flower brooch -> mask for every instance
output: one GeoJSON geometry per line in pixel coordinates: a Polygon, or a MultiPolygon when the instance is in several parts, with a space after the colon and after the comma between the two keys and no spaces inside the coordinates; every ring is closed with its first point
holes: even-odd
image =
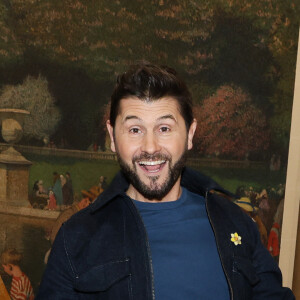
{"type": "Polygon", "coordinates": [[[231,233],[231,240],[235,245],[236,246],[241,244],[241,238],[242,240],[241,235],[240,237],[236,231],[235,233],[231,233]]]}

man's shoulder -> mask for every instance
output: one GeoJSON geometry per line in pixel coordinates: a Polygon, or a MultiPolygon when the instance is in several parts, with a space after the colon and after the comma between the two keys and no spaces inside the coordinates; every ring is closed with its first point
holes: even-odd
{"type": "MultiPolygon", "coordinates": [[[[112,222],[115,220],[111,219],[107,219],[105,216],[114,209],[108,204],[101,206],[97,209],[94,207],[99,205],[98,201],[99,202],[105,201],[105,199],[96,199],[97,203],[94,203],[72,215],[64,224],[64,230],[67,234],[75,232],[82,234],[82,233],[91,234],[99,229],[102,225],[102,224],[108,222],[106,221],[112,222]]],[[[115,203],[119,201],[113,201],[115,203]]]]}
{"type": "Polygon", "coordinates": [[[109,251],[107,247],[108,242],[113,247],[119,248],[123,240],[124,222],[123,206],[121,201],[115,199],[95,211],[91,205],[75,214],[67,221],[63,224],[59,233],[56,239],[57,243],[67,252],[70,258],[77,267],[78,269],[85,268],[83,262],[80,262],[81,258],[92,253],[97,257],[96,253],[102,252],[102,257],[96,258],[94,259],[101,261],[108,260],[109,255],[109,251]]]}
{"type": "Polygon", "coordinates": [[[92,232],[95,231],[96,225],[93,226],[94,221],[93,219],[93,215],[91,215],[88,207],[87,207],[69,216],[69,218],[66,218],[62,224],[60,230],[60,234],[62,234],[65,245],[68,245],[68,249],[74,249],[74,251],[79,248],[90,239],[92,238],[92,232]]]}
{"type": "Polygon", "coordinates": [[[89,222],[91,216],[90,215],[90,211],[89,207],[83,208],[85,209],[74,211],[76,210],[72,207],[63,212],[66,215],[70,215],[70,217],[65,224],[69,224],[69,227],[72,228],[78,224],[78,225],[83,224],[87,222],[89,222]]]}
{"type": "Polygon", "coordinates": [[[219,193],[213,193],[208,197],[207,202],[207,207],[214,224],[218,227],[221,232],[228,230],[237,230],[245,236],[249,237],[249,241],[256,242],[257,234],[258,232],[256,224],[252,218],[247,214],[237,205],[229,198],[219,193]]]}
{"type": "Polygon", "coordinates": [[[223,215],[229,218],[233,221],[235,220],[244,222],[245,220],[250,221],[248,220],[252,221],[249,223],[254,223],[254,222],[239,206],[234,203],[235,198],[222,193],[213,191],[213,192],[209,193],[209,198],[208,196],[207,204],[210,210],[215,211],[213,210],[217,210],[223,215]]]}

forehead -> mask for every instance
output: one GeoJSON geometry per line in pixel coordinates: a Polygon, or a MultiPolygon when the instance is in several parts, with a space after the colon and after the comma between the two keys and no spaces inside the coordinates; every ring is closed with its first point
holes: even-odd
{"type": "Polygon", "coordinates": [[[134,118],[136,117],[142,120],[156,119],[162,116],[170,115],[177,119],[181,117],[178,101],[174,98],[170,97],[164,97],[156,100],[150,101],[144,101],[139,99],[135,97],[129,97],[120,101],[120,107],[118,117],[120,117],[122,121],[129,118],[134,118]]]}

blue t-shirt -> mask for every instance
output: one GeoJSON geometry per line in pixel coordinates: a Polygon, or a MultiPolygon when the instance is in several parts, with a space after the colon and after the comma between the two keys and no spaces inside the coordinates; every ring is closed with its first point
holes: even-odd
{"type": "Polygon", "coordinates": [[[157,203],[147,203],[133,200],[140,213],[146,228],[150,245],[153,266],[155,295],[157,300],[187,300],[199,299],[212,300],[225,300],[230,299],[228,286],[218,253],[215,239],[213,231],[209,222],[205,206],[205,199],[201,196],[190,192],[182,187],[182,195],[177,201],[157,203]]]}

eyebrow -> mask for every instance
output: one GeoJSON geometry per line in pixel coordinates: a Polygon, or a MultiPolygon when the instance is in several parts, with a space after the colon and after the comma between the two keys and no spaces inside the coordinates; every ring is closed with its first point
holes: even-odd
{"type": "Polygon", "coordinates": [[[177,121],[173,115],[171,114],[166,115],[162,116],[157,119],[159,121],[160,120],[169,119],[174,120],[177,124],[177,121]]]}
{"type": "MultiPolygon", "coordinates": [[[[156,121],[158,121],[166,119],[170,119],[176,122],[177,124],[177,121],[173,115],[171,114],[166,114],[168,115],[164,115],[158,118],[156,121]]],[[[134,115],[128,115],[128,117],[127,115],[123,121],[124,124],[126,121],[134,119],[135,120],[142,121],[142,119],[134,115]]]]}
{"type": "Polygon", "coordinates": [[[140,118],[134,115],[128,115],[128,117],[127,115],[123,121],[123,123],[124,123],[129,120],[134,119],[141,121],[142,121],[140,118]]]}

